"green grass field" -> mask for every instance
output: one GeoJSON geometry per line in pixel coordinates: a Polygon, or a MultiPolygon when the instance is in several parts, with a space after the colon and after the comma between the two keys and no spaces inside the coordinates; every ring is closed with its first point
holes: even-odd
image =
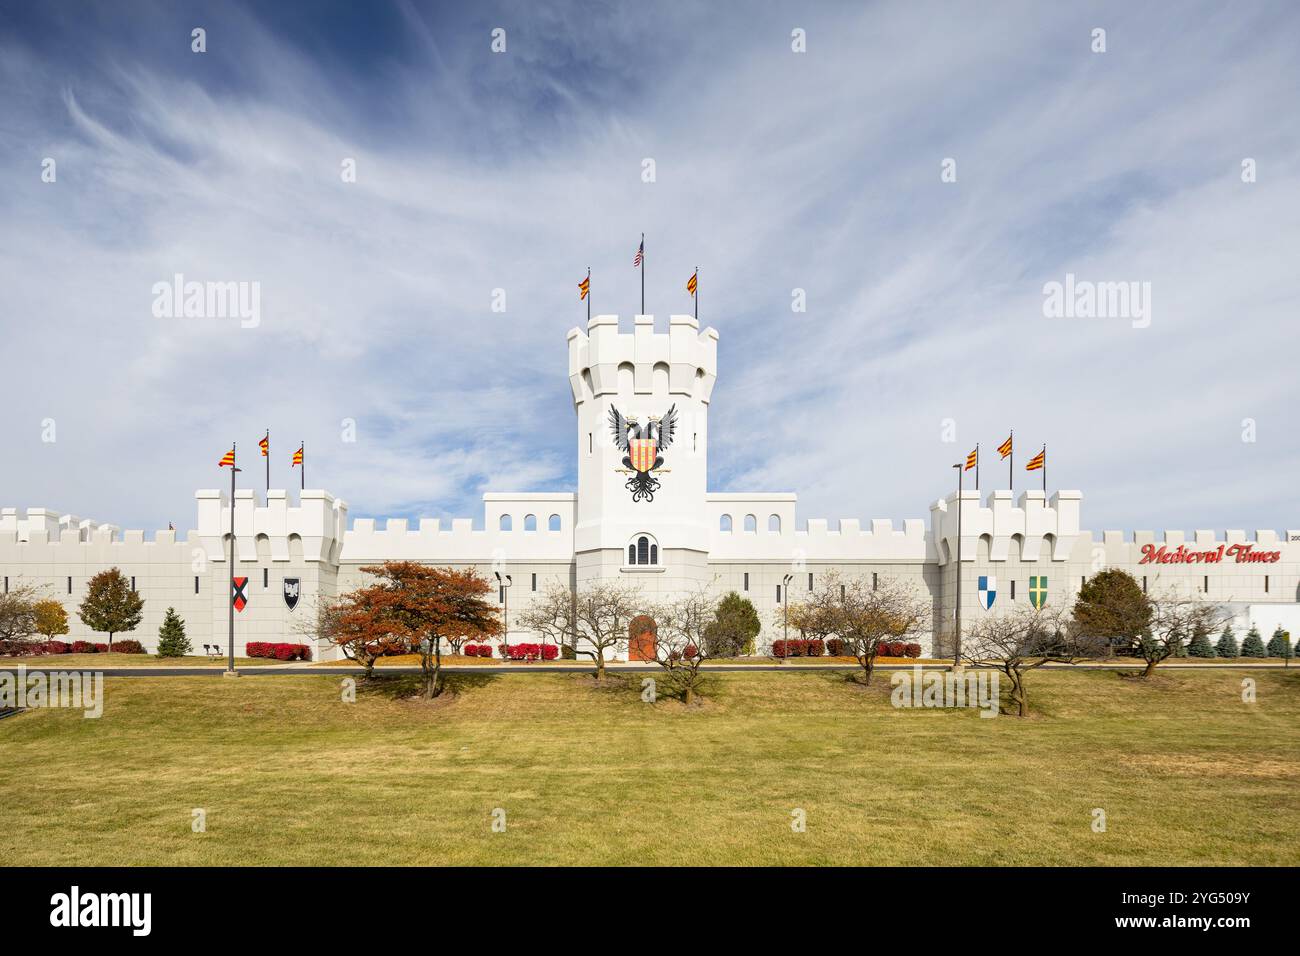
{"type": "Polygon", "coordinates": [[[91,720],[72,710],[34,710],[0,721],[0,857],[8,864],[1152,864],[1300,864],[1300,672],[1170,671],[1145,683],[1104,671],[1035,672],[1029,680],[1037,717],[980,719],[974,711],[896,710],[890,706],[888,673],[864,691],[836,673],[733,673],[711,676],[704,703],[688,710],[678,701],[640,702],[639,677],[613,678],[602,688],[583,675],[456,674],[453,696],[430,704],[401,698],[415,679],[390,676],[360,687],[356,703],[343,703],[338,676],[210,678],[109,678],[103,719],[91,720]],[[1257,680],[1258,702],[1242,703],[1241,680],[1257,680]],[[790,824],[795,807],[807,812],[807,831],[796,834],[790,824]],[[190,830],[194,808],[206,809],[206,833],[190,830]],[[1106,810],[1107,832],[1092,832],[1093,808],[1106,810]],[[491,831],[493,809],[506,811],[506,832],[491,831]]]}
{"type": "MultiPolygon", "coordinates": [[[[97,652],[93,653],[47,655],[16,657],[0,657],[0,669],[15,669],[20,665],[33,669],[63,670],[84,669],[104,669],[122,667],[191,667],[202,666],[225,667],[228,662],[226,657],[212,658],[202,655],[161,658],[152,654],[130,654],[114,652],[97,652]]],[[[272,665],[284,663],[273,659],[237,657],[235,661],[236,667],[272,665]]]]}

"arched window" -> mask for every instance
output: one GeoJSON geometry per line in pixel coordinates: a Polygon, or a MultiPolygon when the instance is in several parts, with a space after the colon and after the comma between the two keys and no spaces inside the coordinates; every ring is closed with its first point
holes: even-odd
{"type": "Polygon", "coordinates": [[[548,520],[548,530],[552,532],[557,532],[561,530],[561,517],[557,514],[552,514],[548,520]]]}
{"type": "Polygon", "coordinates": [[[773,514],[769,516],[768,525],[768,531],[771,533],[780,533],[781,529],[781,520],[779,515],[773,514]]]}
{"type": "Polygon", "coordinates": [[[628,544],[628,556],[627,565],[632,566],[658,566],[659,551],[657,543],[652,536],[645,534],[639,534],[628,544]]]}
{"type": "Polygon", "coordinates": [[[720,519],[720,531],[730,533],[732,529],[733,524],[731,515],[727,514],[723,514],[720,519]]]}
{"type": "Polygon", "coordinates": [[[510,515],[504,514],[500,516],[499,523],[499,530],[508,532],[512,530],[512,520],[510,515]]]}
{"type": "Polygon", "coordinates": [[[536,515],[530,514],[525,516],[524,523],[524,531],[537,531],[537,519],[536,515]]]}
{"type": "Polygon", "coordinates": [[[755,515],[750,514],[745,517],[744,522],[744,531],[748,533],[752,533],[756,532],[757,523],[755,515]]]}

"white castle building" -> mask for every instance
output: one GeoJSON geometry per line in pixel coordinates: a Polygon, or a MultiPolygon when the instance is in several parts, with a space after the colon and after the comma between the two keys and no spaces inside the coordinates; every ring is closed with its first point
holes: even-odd
{"type": "MultiPolygon", "coordinates": [[[[170,530],[146,536],[41,508],[0,512],[0,570],[6,590],[16,582],[37,584],[67,604],[72,630],[67,639],[103,640],[82,626],[75,613],[91,575],[118,566],[145,599],[145,620],[132,636],[152,650],[165,609],[176,607],[195,646],[226,643],[230,576],[246,577],[247,605],[236,616],[236,654],[247,641],[304,641],[300,623],[316,602],[362,584],[361,567],[394,558],[509,575],[512,585],[502,598],[512,644],[530,637],[515,625],[519,611],[554,581],[576,589],[599,578],[636,582],[651,601],[704,586],[720,594],[733,590],[752,600],[764,625],[759,652],[782,635],[774,622],[786,574],[793,602],[832,570],[849,577],[904,579],[934,602],[930,631],[920,639],[926,653],[950,654],[957,587],[958,508],[961,513],[962,618],[965,622],[1041,599],[1052,605],[1070,605],[1084,578],[1107,566],[1126,569],[1148,588],[1178,587],[1231,606],[1240,620],[1258,624],[1266,637],[1278,623],[1300,632],[1300,531],[1178,531],[1093,534],[1081,528],[1082,494],[1071,490],[952,494],[931,504],[929,521],[813,519],[798,527],[795,492],[727,493],[708,491],[708,415],[717,377],[718,333],[689,316],[673,315],[666,331],[656,331],[654,316],[637,315],[631,332],[620,332],[618,316],[602,315],[568,333],[568,374],[575,412],[576,493],[485,493],[482,528],[466,517],[444,525],[437,519],[348,522],[346,503],[323,490],[270,491],[265,499],[250,489],[236,491],[234,570],[227,569],[231,502],[222,490],[197,491],[197,527],[182,538],[170,530]],[[980,584],[996,586],[991,609],[981,601],[980,584]]],[[[335,649],[319,645],[315,656],[329,658],[335,649]]]]}

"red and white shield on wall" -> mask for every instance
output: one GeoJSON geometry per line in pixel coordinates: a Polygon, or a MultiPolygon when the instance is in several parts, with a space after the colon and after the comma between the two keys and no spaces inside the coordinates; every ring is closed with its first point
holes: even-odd
{"type": "Polygon", "coordinates": [[[654,466],[657,456],[656,439],[631,439],[629,445],[629,455],[633,468],[638,472],[645,473],[650,471],[654,466]]]}
{"type": "Polygon", "coordinates": [[[235,610],[242,612],[247,603],[247,577],[232,577],[232,599],[235,610]]]}

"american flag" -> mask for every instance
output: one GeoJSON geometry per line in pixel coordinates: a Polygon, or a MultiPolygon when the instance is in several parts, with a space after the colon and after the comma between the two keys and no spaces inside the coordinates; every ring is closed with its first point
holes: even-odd
{"type": "Polygon", "coordinates": [[[644,242],[643,239],[638,248],[638,250],[634,258],[634,267],[638,267],[642,265],[644,256],[643,257],[644,247],[644,242]]]}

